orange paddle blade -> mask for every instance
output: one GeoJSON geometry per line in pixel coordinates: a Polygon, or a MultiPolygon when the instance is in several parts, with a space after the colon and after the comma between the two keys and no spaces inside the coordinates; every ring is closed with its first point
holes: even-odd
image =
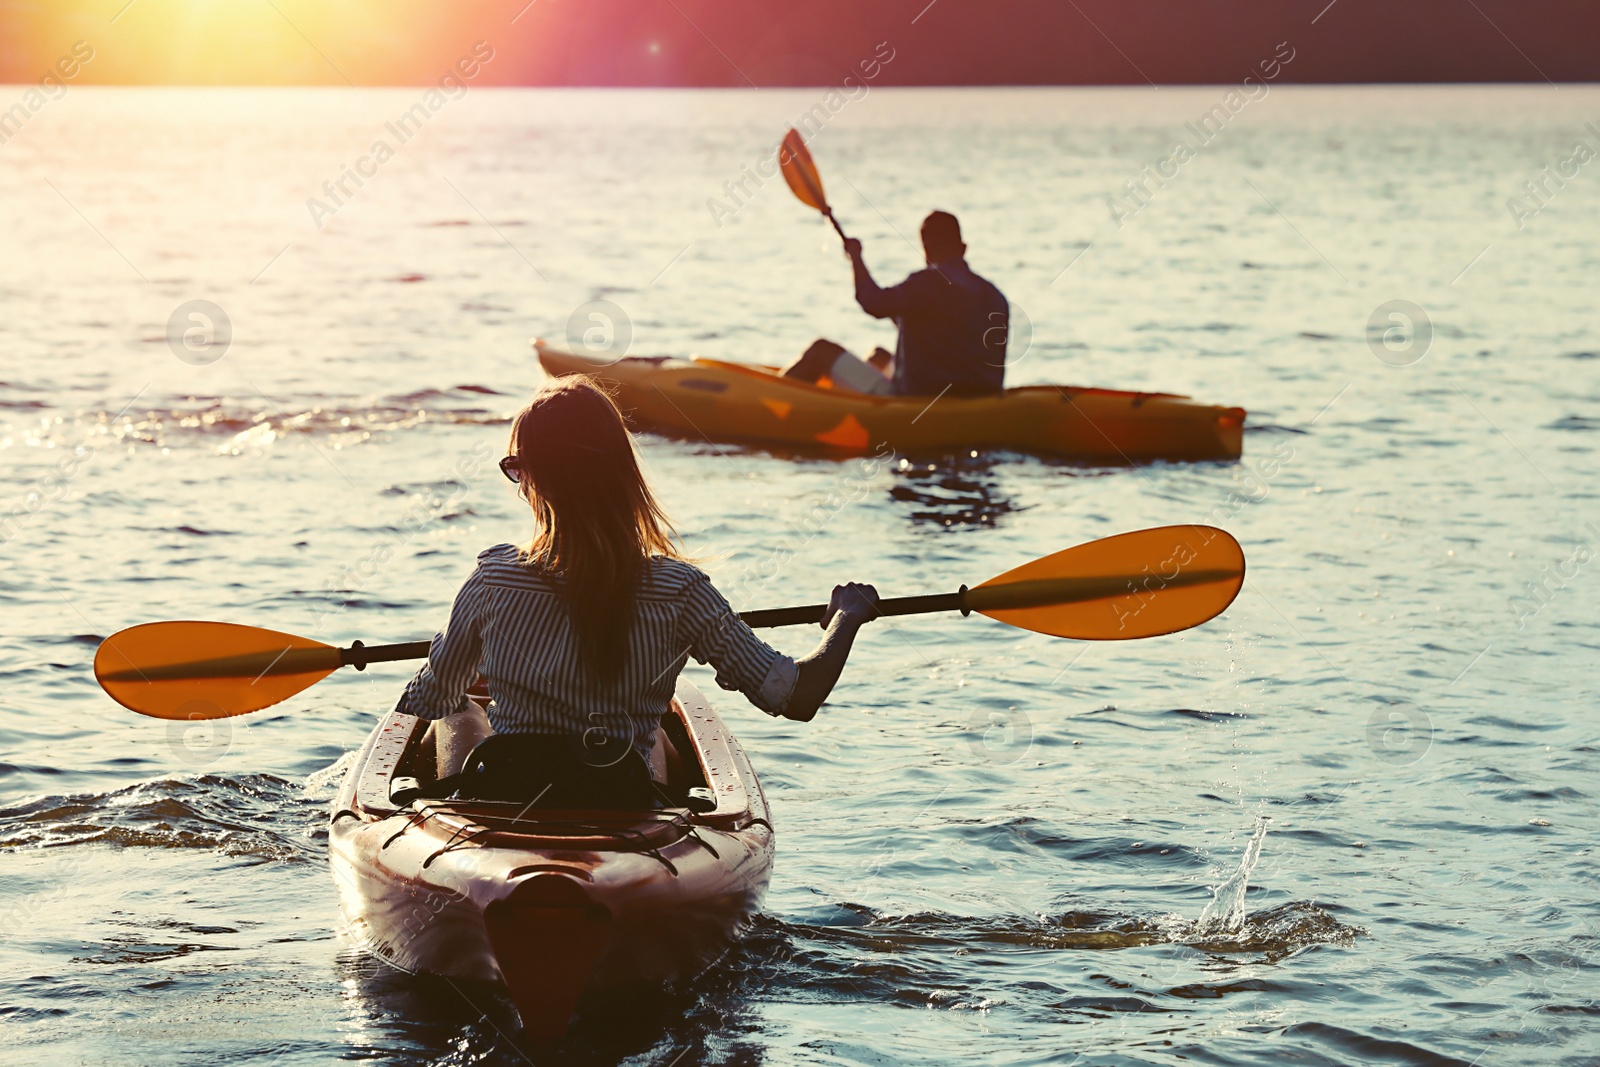
{"type": "Polygon", "coordinates": [[[307,638],[229,623],[182,621],[144,624],[123,630],[102,641],[94,661],[95,676],[105,691],[121,705],[139,713],[165,719],[194,720],[234,716],[258,710],[288,698],[327,676],[343,664],[340,649],[307,638]]]}
{"type": "Polygon", "coordinates": [[[799,132],[792,127],[785,136],[778,153],[780,168],[789,187],[799,200],[820,212],[827,213],[828,206],[819,172],[799,132]]]}
{"type": "Polygon", "coordinates": [[[1244,553],[1236,540],[1224,530],[1202,525],[1180,525],[1143,530],[1102,539],[1046,556],[998,576],[966,592],[967,607],[1013,626],[1055,636],[1083,640],[1127,640],[1158,636],[1190,628],[1217,616],[1232,603],[1242,586],[1245,569],[1244,553]]]}

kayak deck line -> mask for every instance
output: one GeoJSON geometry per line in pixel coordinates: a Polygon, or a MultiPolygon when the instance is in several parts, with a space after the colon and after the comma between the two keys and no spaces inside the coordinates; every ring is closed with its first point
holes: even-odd
{"type": "Polygon", "coordinates": [[[1241,456],[1246,410],[1200,403],[1178,393],[1124,391],[1064,385],[1027,385],[984,396],[907,397],[859,394],[781,376],[773,367],[697,357],[628,357],[606,360],[563,351],[537,338],[533,344],[542,368],[552,376],[581,374],[605,383],[634,427],[688,438],[760,445],[842,456],[949,449],[1011,450],[1117,467],[1155,461],[1233,461],[1241,456]]]}

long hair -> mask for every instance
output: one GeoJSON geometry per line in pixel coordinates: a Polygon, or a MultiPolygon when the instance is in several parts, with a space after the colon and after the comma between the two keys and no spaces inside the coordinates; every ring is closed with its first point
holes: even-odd
{"type": "Polygon", "coordinates": [[[672,527],[641,473],[632,437],[611,397],[584,377],[568,375],[544,386],[514,421],[510,444],[520,472],[520,492],[533,509],[536,529],[524,559],[553,573],[562,581],[584,664],[600,682],[618,679],[626,651],[639,576],[653,554],[682,559],[672,527]]]}

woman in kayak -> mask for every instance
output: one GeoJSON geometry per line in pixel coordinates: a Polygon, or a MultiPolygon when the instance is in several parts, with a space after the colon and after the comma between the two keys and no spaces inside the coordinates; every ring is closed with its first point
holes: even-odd
{"type": "Polygon", "coordinates": [[[682,558],[669,523],[639,469],[632,438],[610,397],[582,377],[565,377],[546,385],[514,421],[509,453],[499,464],[533,510],[534,532],[531,543],[487,548],[455,600],[448,624],[432,641],[428,661],[409,682],[395,710],[433,721],[440,778],[460,768],[468,751],[487,735],[518,735],[529,796],[554,783],[547,804],[610,790],[634,794],[651,776],[663,782],[675,757],[659,727],[689,655],[716,668],[718,685],[741,692],[767,714],[810,721],[840,677],[858,628],[874,617],[877,595],[872,586],[853,583],[835,588],[822,624],[827,632],[814,652],[797,662],[758,639],[701,571],[682,558]],[[481,673],[490,699],[486,717],[467,694],[481,673]]]}

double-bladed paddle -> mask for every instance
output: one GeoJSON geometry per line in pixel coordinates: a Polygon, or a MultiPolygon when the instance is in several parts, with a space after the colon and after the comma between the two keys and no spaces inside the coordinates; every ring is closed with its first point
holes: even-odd
{"type": "MultiPolygon", "coordinates": [[[[1246,562],[1238,542],[1224,530],[1200,525],[1175,525],[1121,534],[1053,553],[958,592],[882,599],[876,607],[880,617],[948,611],[975,612],[1022,629],[1077,640],[1131,640],[1174,633],[1207,622],[1229,607],[1242,586],[1246,562]]],[[[338,648],[311,639],[253,627],[219,622],[176,621],[142,624],[121,631],[101,642],[94,661],[95,678],[114,700],[133,711],[160,718],[185,720],[230,717],[266,708],[299,693],[341,667],[427,657],[430,641],[338,648]]],[[[744,612],[740,617],[753,628],[820,623],[827,605],[815,605],[744,612]]]]}

